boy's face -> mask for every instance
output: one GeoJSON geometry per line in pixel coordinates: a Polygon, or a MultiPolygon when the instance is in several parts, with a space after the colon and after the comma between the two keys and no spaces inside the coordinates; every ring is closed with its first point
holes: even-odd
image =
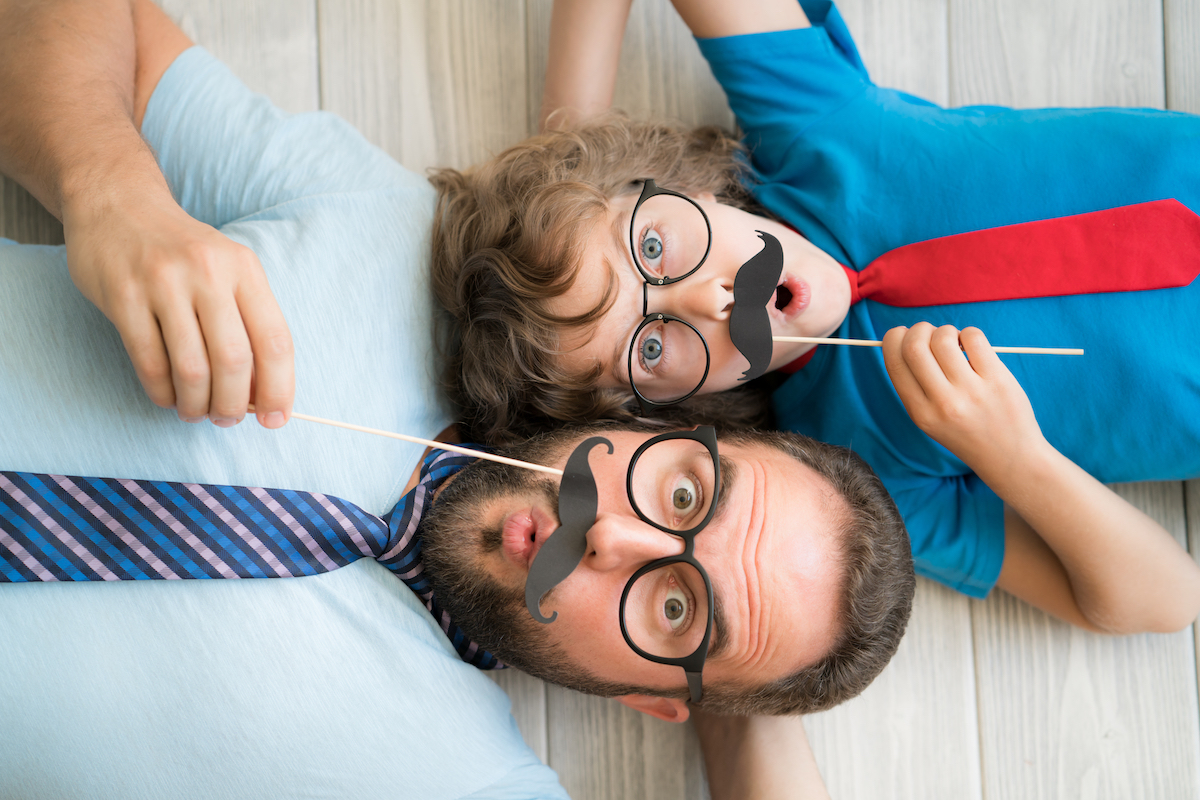
{"type": "MultiPolygon", "coordinates": [[[[734,302],[734,283],[740,269],[764,249],[760,230],[778,239],[783,252],[783,271],[765,309],[773,335],[818,337],[833,334],[844,318],[850,305],[850,285],[840,264],[787,226],[721,203],[708,193],[692,198],[708,218],[711,229],[711,248],[699,271],[676,283],[649,287],[645,296],[648,314],[665,313],[688,321],[703,337],[709,350],[710,370],[700,392],[713,392],[733,388],[750,365],[731,340],[729,322],[734,302]]],[[[587,235],[579,272],[570,290],[551,301],[549,311],[566,317],[590,311],[613,279],[616,285],[616,301],[592,330],[574,329],[564,333],[565,365],[574,372],[584,372],[598,363],[604,368],[598,384],[606,388],[628,388],[631,379],[648,399],[665,400],[685,394],[698,382],[697,360],[702,373],[704,353],[679,323],[658,323],[642,327],[644,278],[635,263],[630,241],[631,218],[639,195],[631,192],[611,200],[607,212],[587,235]]],[[[645,266],[647,253],[664,265],[704,253],[706,232],[692,205],[681,201],[644,204],[637,214],[632,242],[645,266]]],[[[806,344],[774,343],[769,369],[774,370],[791,362],[814,346],[806,344]]],[[[679,268],[685,272],[693,262],[679,268]]]]}

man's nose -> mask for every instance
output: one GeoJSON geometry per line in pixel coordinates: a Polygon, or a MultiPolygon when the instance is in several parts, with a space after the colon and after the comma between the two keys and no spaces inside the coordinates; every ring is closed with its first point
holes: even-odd
{"type": "Polygon", "coordinates": [[[692,276],[680,282],[659,287],[651,287],[648,313],[668,313],[694,323],[706,320],[727,321],[734,303],[733,280],[717,276],[703,278],[692,276]]]}
{"type": "Polygon", "coordinates": [[[659,530],[632,516],[601,512],[587,534],[588,548],[588,562],[592,569],[599,571],[622,570],[630,571],[656,559],[683,554],[685,547],[682,539],[659,530]]]}

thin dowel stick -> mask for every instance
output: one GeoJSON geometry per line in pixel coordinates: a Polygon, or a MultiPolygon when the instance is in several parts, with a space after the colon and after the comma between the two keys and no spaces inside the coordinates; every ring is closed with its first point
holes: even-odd
{"type": "MultiPolygon", "coordinates": [[[[781,342],[848,345],[861,346],[882,347],[882,341],[832,338],[775,336],[772,341],[781,342]]],[[[1079,348],[1050,348],[993,346],[993,350],[998,353],[1062,355],[1084,355],[1084,350],[1079,348]]]]}
{"type": "MultiPolygon", "coordinates": [[[[313,416],[292,411],[292,418],[405,441],[445,450],[526,469],[562,476],[564,472],[559,469],[496,455],[451,444],[357,425],[313,416]]],[[[249,403],[249,411],[254,411],[254,405],[249,403]]]]}

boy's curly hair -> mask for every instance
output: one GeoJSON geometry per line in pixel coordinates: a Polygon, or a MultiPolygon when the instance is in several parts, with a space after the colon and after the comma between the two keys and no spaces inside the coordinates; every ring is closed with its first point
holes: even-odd
{"type": "MultiPolygon", "coordinates": [[[[590,326],[600,319],[614,301],[614,281],[592,309],[573,318],[553,315],[545,305],[571,288],[581,261],[583,242],[605,212],[610,199],[638,189],[645,178],[684,194],[713,193],[720,202],[761,213],[742,184],[748,175],[743,146],[731,135],[713,126],[688,130],[661,123],[635,122],[615,112],[579,128],[537,135],[466,171],[440,169],[430,175],[439,194],[432,235],[433,285],[439,302],[452,314],[457,329],[444,338],[446,390],[459,409],[461,423],[472,440],[490,443],[511,442],[565,422],[636,418],[639,411],[629,391],[599,388],[600,365],[585,374],[573,374],[560,365],[560,332],[566,328],[590,326]]],[[[766,391],[751,385],[731,392],[700,395],[660,415],[662,420],[712,424],[729,429],[766,423],[766,391]]]]}

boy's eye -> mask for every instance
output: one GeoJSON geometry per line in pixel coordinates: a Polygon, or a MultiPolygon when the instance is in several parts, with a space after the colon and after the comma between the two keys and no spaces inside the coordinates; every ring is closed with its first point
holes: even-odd
{"type": "Polygon", "coordinates": [[[640,245],[640,255],[643,266],[656,272],[660,272],[664,246],[662,238],[655,229],[649,229],[643,234],[640,245]]]}
{"type": "Polygon", "coordinates": [[[663,355],[664,346],[661,329],[655,329],[646,333],[639,345],[639,358],[644,369],[651,371],[658,366],[663,355]]]}

